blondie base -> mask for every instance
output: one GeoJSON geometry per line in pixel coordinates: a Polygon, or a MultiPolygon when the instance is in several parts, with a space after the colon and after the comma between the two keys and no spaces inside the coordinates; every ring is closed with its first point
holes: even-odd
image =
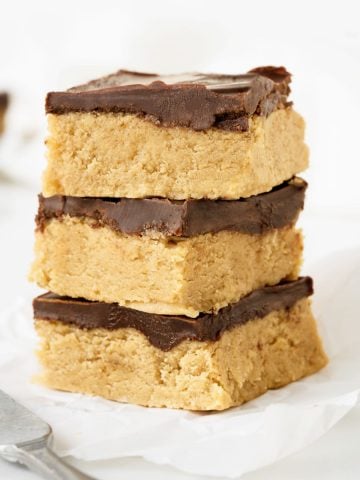
{"type": "Polygon", "coordinates": [[[308,150],[304,142],[304,121],[300,115],[289,108],[273,112],[267,117],[255,116],[250,118],[249,131],[243,132],[221,131],[214,129],[199,132],[180,127],[161,127],[135,115],[118,113],[69,113],[61,115],[49,114],[48,160],[48,164],[43,179],[43,193],[46,197],[57,194],[84,197],[166,197],[171,199],[204,198],[238,199],[268,191],[308,167],[308,150]]]}
{"type": "Polygon", "coordinates": [[[42,230],[36,233],[35,259],[30,277],[40,286],[60,295],[84,298],[95,301],[111,302],[146,312],[172,315],[177,314],[195,317],[201,312],[217,311],[230,303],[235,302],[256,288],[276,284],[283,279],[296,279],[300,267],[302,252],[302,234],[292,226],[277,229],[258,235],[252,235],[227,231],[194,236],[189,238],[170,238],[159,235],[153,237],[149,235],[139,236],[122,234],[107,227],[95,227],[91,220],[66,216],[61,219],[51,219],[42,230]]]}

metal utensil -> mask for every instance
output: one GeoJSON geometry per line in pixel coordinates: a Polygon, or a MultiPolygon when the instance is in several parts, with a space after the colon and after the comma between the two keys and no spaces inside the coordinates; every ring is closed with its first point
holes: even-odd
{"type": "Polygon", "coordinates": [[[29,469],[50,480],[95,480],[95,479],[79,471],[73,467],[67,464],[54,453],[50,447],[52,435],[51,427],[45,422],[0,390],[0,457],[12,462],[18,462],[27,466],[29,469]]]}

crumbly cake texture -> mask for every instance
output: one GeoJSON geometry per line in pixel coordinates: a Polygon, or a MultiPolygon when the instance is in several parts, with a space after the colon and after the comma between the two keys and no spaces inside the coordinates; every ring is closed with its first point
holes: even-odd
{"type": "Polygon", "coordinates": [[[65,216],[60,219],[51,219],[42,231],[36,231],[35,259],[30,276],[41,287],[61,295],[115,303],[146,312],[164,314],[179,314],[195,317],[201,312],[216,311],[230,303],[235,302],[253,290],[262,286],[276,284],[283,279],[295,279],[298,275],[302,254],[302,237],[300,232],[291,226],[272,230],[258,236],[228,231],[200,235],[188,238],[167,238],[160,235],[150,236],[125,235],[106,227],[95,227],[90,219],[65,216]]]}
{"type": "Polygon", "coordinates": [[[47,144],[48,163],[43,178],[43,193],[46,197],[56,195],[141,198],[155,196],[173,199],[202,198],[238,199],[268,191],[307,168],[308,164],[308,150],[304,142],[304,120],[291,107],[274,111],[268,116],[255,115],[249,118],[249,130],[244,132],[213,129],[198,131],[181,127],[162,127],[136,115],[124,113],[94,113],[72,112],[60,115],[48,114],[49,133],[47,144]]]}
{"type": "Polygon", "coordinates": [[[39,356],[43,371],[37,380],[50,388],[101,396],[113,400],[155,407],[179,408],[193,410],[222,410],[248,401],[271,389],[280,387],[317,371],[325,365],[327,360],[318,335],[308,299],[302,299],[290,308],[276,310],[262,318],[256,318],[226,331],[215,341],[184,341],[169,351],[164,351],[153,346],[141,332],[131,328],[120,328],[112,331],[102,328],[82,329],[70,324],[36,318],[35,325],[41,340],[39,356]]]}

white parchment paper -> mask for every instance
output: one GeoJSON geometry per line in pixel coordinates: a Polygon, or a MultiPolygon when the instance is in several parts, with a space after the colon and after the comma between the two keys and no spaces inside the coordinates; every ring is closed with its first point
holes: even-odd
{"type": "Polygon", "coordinates": [[[54,447],[61,456],[70,455],[85,460],[99,460],[129,456],[139,456],[158,464],[167,464],[191,473],[233,478],[271,463],[308,445],[326,432],[358,402],[360,385],[360,250],[341,252],[326,258],[312,267],[309,273],[315,277],[314,308],[330,361],[329,365],[317,374],[278,390],[270,392],[244,406],[219,413],[204,414],[162,409],[150,409],[107,401],[103,399],[52,391],[32,384],[30,380],[38,368],[33,352],[36,344],[36,337],[32,328],[30,299],[22,300],[0,316],[0,387],[37,413],[52,425],[55,436],[54,447]]]}

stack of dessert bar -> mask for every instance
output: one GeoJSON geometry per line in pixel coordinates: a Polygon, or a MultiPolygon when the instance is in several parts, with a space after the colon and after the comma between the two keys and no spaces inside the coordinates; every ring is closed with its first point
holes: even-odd
{"type": "Polygon", "coordinates": [[[6,110],[8,106],[8,94],[4,92],[0,92],[0,134],[2,134],[4,130],[5,126],[5,116],[6,110]]]}
{"type": "Polygon", "coordinates": [[[160,76],[122,71],[63,92],[48,93],[46,104],[49,126],[48,157],[37,219],[35,258],[31,275],[38,285],[50,291],[34,300],[35,325],[42,342],[39,354],[43,369],[41,381],[52,388],[103,396],[110,399],[150,406],[218,411],[247,401],[270,389],[280,387],[318,370],[327,363],[310,308],[311,278],[298,276],[302,253],[302,237],[295,224],[304,202],[306,182],[295,176],[308,166],[308,150],[304,143],[304,122],[288,100],[290,75],[284,68],[262,67],[243,75],[208,75],[160,76]]]}

